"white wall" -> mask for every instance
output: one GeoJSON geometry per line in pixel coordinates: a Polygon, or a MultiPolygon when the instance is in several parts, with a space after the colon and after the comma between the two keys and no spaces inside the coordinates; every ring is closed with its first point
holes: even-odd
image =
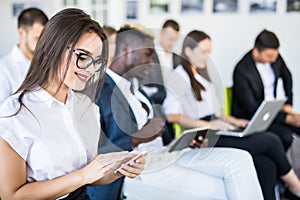
{"type": "Polygon", "coordinates": [[[10,49],[13,45],[17,43],[17,29],[16,31],[17,24],[17,20],[12,15],[12,8],[9,2],[11,2],[8,0],[2,0],[0,3],[0,14],[1,12],[0,23],[2,28],[1,29],[0,42],[1,46],[0,51],[0,56],[1,56],[10,51],[10,49]]]}
{"type": "MultiPolygon", "coordinates": [[[[156,29],[160,28],[164,20],[171,17],[180,23],[182,36],[193,29],[197,29],[205,31],[211,36],[213,43],[212,59],[218,70],[226,86],[232,85],[232,72],[235,64],[245,52],[252,48],[256,35],[264,28],[274,31],[280,39],[281,45],[280,51],[283,56],[293,75],[294,81],[294,103],[296,108],[300,113],[300,60],[299,53],[300,41],[299,37],[300,33],[300,13],[286,13],[286,0],[278,0],[278,9],[276,13],[262,14],[252,14],[248,12],[248,0],[239,0],[239,11],[236,13],[211,13],[213,0],[204,0],[205,4],[205,11],[199,14],[187,15],[180,14],[180,0],[171,0],[170,13],[161,15],[149,15],[149,0],[138,0],[139,6],[138,16],[139,16],[138,22],[150,28],[156,29]]],[[[0,7],[0,14],[1,12],[0,23],[4,28],[1,32],[0,42],[1,46],[0,51],[0,56],[4,55],[17,40],[16,27],[16,19],[11,16],[11,0],[1,0],[0,7]]],[[[125,21],[125,0],[109,0],[110,3],[109,24],[117,28],[125,21]]],[[[60,1],[43,0],[43,6],[46,13],[51,16],[61,8],[60,1]]],[[[180,43],[179,41],[176,51],[179,52],[180,43]]]]}

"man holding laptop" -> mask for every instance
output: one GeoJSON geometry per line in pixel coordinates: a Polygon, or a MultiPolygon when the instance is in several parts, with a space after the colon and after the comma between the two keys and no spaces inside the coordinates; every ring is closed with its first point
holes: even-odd
{"type": "Polygon", "coordinates": [[[238,63],[235,68],[233,78],[233,91],[232,114],[237,117],[248,119],[251,118],[263,100],[271,100],[276,98],[276,94],[278,79],[282,79],[284,91],[287,98],[287,100],[282,108],[271,125],[269,129],[280,137],[284,146],[285,150],[287,150],[291,144],[292,140],[292,133],[300,134],[300,114],[295,113],[292,106],[293,102],[292,82],[292,78],[291,74],[279,52],[279,41],[275,34],[267,30],[263,30],[257,37],[255,41],[254,48],[245,55],[238,63]]]}

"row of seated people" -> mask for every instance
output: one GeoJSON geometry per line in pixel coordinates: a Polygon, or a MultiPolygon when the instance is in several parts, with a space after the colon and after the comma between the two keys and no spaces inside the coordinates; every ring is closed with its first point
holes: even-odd
{"type": "MultiPolygon", "coordinates": [[[[161,68],[165,67],[158,62],[159,54],[154,52],[154,64],[148,65],[152,60],[142,53],[151,55],[149,49],[142,52],[135,64],[127,66],[122,55],[127,53],[121,51],[123,37],[118,34],[125,34],[123,30],[117,34],[117,45],[114,59],[107,72],[102,90],[96,102],[100,109],[102,131],[105,136],[100,140],[99,151],[108,152],[123,149],[130,150],[134,149],[143,150],[150,146],[156,146],[158,151],[146,157],[147,162],[145,171],[139,178],[132,180],[126,178],[105,186],[88,188],[89,195],[95,199],[103,194],[110,196],[120,193],[123,183],[123,192],[127,199],[139,199],[146,195],[149,199],[158,198],[167,198],[180,199],[184,197],[207,199],[212,198],[224,198],[234,199],[241,194],[244,189],[242,180],[238,180],[239,188],[236,196],[226,180],[224,184],[226,196],[221,195],[224,191],[218,187],[216,181],[213,186],[209,185],[210,181],[199,181],[197,177],[204,174],[218,179],[225,175],[220,175],[217,166],[209,160],[210,156],[223,158],[226,151],[232,151],[229,156],[233,159],[234,153],[243,150],[249,152],[252,157],[264,199],[274,199],[274,189],[279,177],[288,187],[285,194],[290,195],[289,188],[296,194],[299,187],[299,181],[288,161],[285,154],[285,148],[278,136],[271,131],[242,138],[237,138],[220,136],[215,145],[213,151],[206,152],[207,148],[192,150],[188,153],[179,152],[177,156],[167,153],[162,146],[168,144],[174,136],[159,132],[155,133],[159,128],[155,127],[157,120],[151,112],[151,102],[160,117],[164,112],[167,123],[177,123],[186,128],[209,127],[227,130],[233,125],[245,128],[249,120],[220,114],[216,92],[207,69],[207,63],[211,49],[211,39],[206,33],[196,30],[190,32],[184,39],[178,66],[167,75],[166,85],[162,85],[165,76],[160,75],[160,80],[153,80],[152,77],[158,77],[157,72],[163,74],[161,68]],[[204,183],[206,184],[205,193],[194,192],[195,185],[200,186],[204,183]],[[192,182],[183,178],[178,185],[178,176],[184,177],[183,172],[186,177],[195,176],[192,182]],[[148,127],[153,130],[149,136],[139,134],[148,132],[148,127]],[[196,170],[198,175],[191,175],[191,169],[196,170]],[[160,92],[166,87],[166,96],[160,92]],[[218,155],[213,156],[213,152],[220,151],[218,155]],[[210,170],[204,169],[203,166],[209,166],[210,170]],[[200,154],[206,155],[204,160],[200,154]],[[164,164],[158,164],[162,159],[164,164]],[[146,110],[144,104],[148,105],[146,110]]],[[[265,30],[257,37],[266,37],[265,34],[273,36],[271,32],[265,30]]],[[[126,45],[137,39],[131,40],[128,32],[126,45]]],[[[224,167],[228,164],[217,161],[224,167]]],[[[144,44],[135,44],[142,48],[144,44]]],[[[230,170],[235,170],[233,163],[230,170]]],[[[254,183],[250,188],[256,188],[254,183]]],[[[133,49],[138,48],[132,44],[133,49]]],[[[235,175],[240,174],[236,170],[235,175]]],[[[245,167],[239,166],[240,170],[245,167]]],[[[163,29],[162,31],[173,31],[163,29]]]]}

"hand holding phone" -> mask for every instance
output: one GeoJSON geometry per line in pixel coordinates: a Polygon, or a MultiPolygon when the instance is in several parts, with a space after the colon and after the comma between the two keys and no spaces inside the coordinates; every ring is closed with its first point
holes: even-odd
{"type": "Polygon", "coordinates": [[[124,165],[129,165],[134,162],[139,158],[146,155],[148,152],[149,151],[144,150],[146,151],[142,151],[133,157],[129,160],[123,164],[113,172],[116,173],[120,171],[120,169],[122,169],[124,165]]]}

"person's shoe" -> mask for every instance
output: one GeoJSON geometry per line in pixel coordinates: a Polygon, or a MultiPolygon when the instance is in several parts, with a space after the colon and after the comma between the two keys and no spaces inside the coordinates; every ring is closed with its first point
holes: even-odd
{"type": "Polygon", "coordinates": [[[283,194],[284,197],[290,200],[300,200],[300,197],[299,197],[293,193],[287,188],[286,188],[283,194]]]}

